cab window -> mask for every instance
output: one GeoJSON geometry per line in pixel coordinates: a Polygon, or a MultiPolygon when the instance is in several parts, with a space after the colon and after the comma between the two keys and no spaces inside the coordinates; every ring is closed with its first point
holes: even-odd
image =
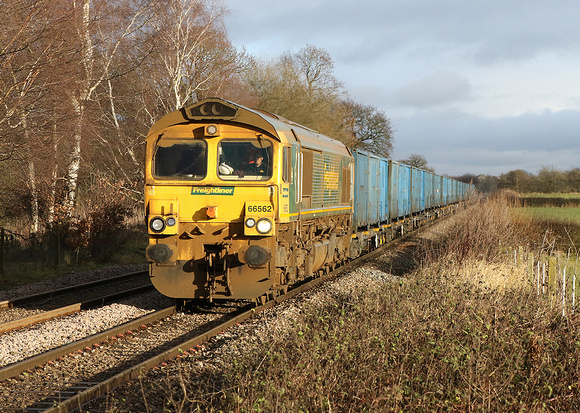
{"type": "Polygon", "coordinates": [[[180,179],[201,180],[205,178],[207,174],[207,145],[205,141],[198,140],[189,142],[181,140],[164,139],[159,141],[155,149],[153,160],[153,174],[156,178],[165,179],[180,179]]]}
{"type": "Polygon", "coordinates": [[[256,139],[252,140],[224,140],[220,142],[218,150],[218,176],[224,180],[269,180],[272,174],[272,160],[273,148],[271,143],[264,139],[256,139]]]}

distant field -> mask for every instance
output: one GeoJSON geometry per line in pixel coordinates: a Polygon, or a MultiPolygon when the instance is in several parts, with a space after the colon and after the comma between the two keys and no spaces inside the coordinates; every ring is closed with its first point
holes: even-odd
{"type": "Polygon", "coordinates": [[[525,208],[518,208],[517,213],[537,219],[556,220],[566,222],[574,222],[580,225],[580,208],[572,208],[550,207],[527,207],[525,208]]]}
{"type": "Polygon", "coordinates": [[[520,199],[522,207],[573,207],[580,208],[580,193],[552,193],[550,194],[529,194],[521,195],[520,199]]]}
{"type": "Polygon", "coordinates": [[[524,198],[554,198],[575,199],[580,199],[580,193],[532,193],[528,194],[522,194],[521,197],[524,198]]]}

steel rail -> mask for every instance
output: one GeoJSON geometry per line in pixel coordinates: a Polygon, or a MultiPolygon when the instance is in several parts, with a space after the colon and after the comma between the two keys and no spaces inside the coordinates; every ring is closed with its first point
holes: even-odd
{"type": "Polygon", "coordinates": [[[36,294],[34,294],[10,300],[0,301],[0,310],[14,307],[15,306],[61,295],[109,284],[113,282],[116,282],[135,277],[148,274],[146,270],[121,275],[104,279],[81,284],[36,294]]]}
{"type": "MultiPolygon", "coordinates": [[[[203,343],[216,336],[227,329],[237,324],[247,320],[255,315],[299,294],[331,278],[333,273],[328,274],[314,279],[291,290],[287,293],[267,302],[264,304],[250,309],[201,334],[132,367],[83,391],[51,408],[44,411],[46,413],[56,413],[69,412],[76,409],[90,401],[106,394],[115,388],[132,379],[137,378],[146,371],[162,363],[173,359],[185,351],[203,343]]],[[[346,266],[340,268],[342,271],[346,266]]]]}
{"type": "Polygon", "coordinates": [[[143,293],[154,289],[153,285],[146,285],[121,292],[92,299],[79,303],[72,304],[64,307],[59,308],[42,313],[0,324],[0,334],[16,330],[67,315],[79,312],[86,309],[97,307],[118,299],[143,293]]]}
{"type": "Polygon", "coordinates": [[[59,347],[55,349],[6,366],[0,369],[0,381],[16,376],[21,373],[36,368],[61,357],[105,341],[111,338],[132,330],[136,330],[143,325],[147,325],[171,315],[175,312],[175,307],[168,307],[168,308],[154,312],[133,320],[129,321],[118,326],[77,341],[73,343],[59,347]]]}

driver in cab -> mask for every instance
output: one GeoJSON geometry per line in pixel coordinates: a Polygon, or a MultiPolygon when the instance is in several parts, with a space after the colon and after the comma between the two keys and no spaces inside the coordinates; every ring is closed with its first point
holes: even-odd
{"type": "Polygon", "coordinates": [[[250,175],[262,175],[262,176],[266,175],[266,166],[263,161],[264,161],[264,156],[262,152],[256,152],[250,156],[246,169],[246,173],[250,175]]]}

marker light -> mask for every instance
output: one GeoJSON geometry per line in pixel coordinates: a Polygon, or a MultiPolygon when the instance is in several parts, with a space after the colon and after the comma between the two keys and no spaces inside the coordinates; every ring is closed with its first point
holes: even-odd
{"type": "Polygon", "coordinates": [[[248,228],[252,228],[254,227],[256,223],[254,218],[248,218],[245,222],[245,223],[248,228]]]}
{"type": "Polygon", "coordinates": [[[218,216],[218,207],[216,206],[206,206],[206,214],[208,218],[217,218],[218,216]]]}

